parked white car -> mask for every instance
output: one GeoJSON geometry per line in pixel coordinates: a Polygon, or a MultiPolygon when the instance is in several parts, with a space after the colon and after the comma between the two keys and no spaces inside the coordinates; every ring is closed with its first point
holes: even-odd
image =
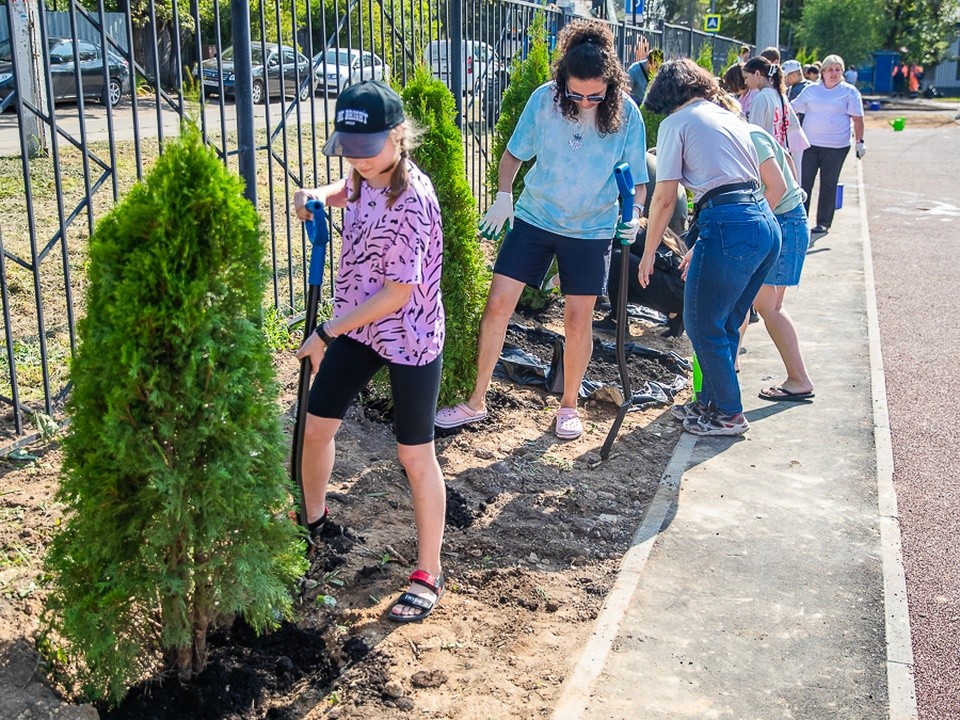
{"type": "Polygon", "coordinates": [[[343,48],[339,49],[331,48],[314,56],[313,62],[318,82],[318,89],[325,88],[330,92],[338,93],[352,83],[371,79],[389,82],[390,68],[380,57],[370,52],[343,48]]]}
{"type": "MultiPolygon", "coordinates": [[[[468,40],[464,42],[464,53],[462,61],[462,86],[465,93],[470,94],[483,89],[490,77],[504,73],[506,69],[491,46],[485,42],[468,40]]],[[[450,87],[451,83],[451,70],[448,59],[449,41],[443,40],[432,40],[424,48],[424,62],[434,76],[440,78],[450,87]]]]}

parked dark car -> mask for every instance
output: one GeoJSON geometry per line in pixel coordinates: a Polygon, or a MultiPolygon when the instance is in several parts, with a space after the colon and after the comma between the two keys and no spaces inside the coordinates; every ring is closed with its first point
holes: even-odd
{"type": "MultiPolygon", "coordinates": [[[[77,40],[76,46],[83,97],[114,106],[131,90],[131,80],[128,62],[118,54],[108,50],[107,55],[108,75],[104,73],[103,53],[98,45],[85,40],[77,40]]],[[[62,37],[50,37],[48,42],[47,64],[50,71],[55,101],[77,100],[77,76],[74,52],[74,39],[62,37]]],[[[0,102],[13,92],[14,85],[11,42],[5,39],[0,44],[0,102]]]]}
{"type": "MultiPolygon", "coordinates": [[[[293,48],[272,43],[263,44],[256,42],[251,45],[251,61],[253,81],[253,101],[258,104],[265,102],[268,96],[275,97],[281,94],[281,77],[285,96],[291,98],[298,96],[305,101],[312,93],[316,83],[310,61],[307,57],[293,48]]],[[[204,94],[220,94],[220,71],[222,67],[223,92],[226,97],[235,97],[236,86],[233,47],[227,47],[219,58],[204,60],[202,64],[204,94]]]]}

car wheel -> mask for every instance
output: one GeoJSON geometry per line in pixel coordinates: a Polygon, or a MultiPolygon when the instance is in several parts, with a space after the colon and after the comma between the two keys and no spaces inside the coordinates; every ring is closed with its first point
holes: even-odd
{"type": "Polygon", "coordinates": [[[254,104],[260,104],[265,102],[266,96],[265,87],[262,80],[257,79],[253,81],[252,88],[252,99],[254,104]]]}
{"type": "Polygon", "coordinates": [[[112,107],[117,106],[123,95],[123,88],[120,80],[116,78],[110,78],[109,82],[105,89],[105,104],[109,104],[112,107]]]}
{"type": "Polygon", "coordinates": [[[299,94],[299,98],[301,101],[305,101],[311,96],[312,87],[310,83],[305,83],[300,89],[299,94]]]}

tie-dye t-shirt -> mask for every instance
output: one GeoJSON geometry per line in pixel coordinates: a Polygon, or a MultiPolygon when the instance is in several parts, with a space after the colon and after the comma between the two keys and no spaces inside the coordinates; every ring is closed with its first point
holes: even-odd
{"type": "Polygon", "coordinates": [[[577,122],[564,118],[554,102],[555,84],[551,80],[533,92],[524,109],[507,147],[511,154],[522,161],[538,158],[524,177],[524,189],[516,203],[514,216],[542,229],[567,237],[583,239],[608,239],[613,236],[618,218],[618,189],[613,171],[620,162],[629,162],[635,184],[647,183],[645,127],[637,106],[623,93],[622,110],[624,121],[619,132],[601,136],[595,124],[595,110],[581,111],[577,122]]]}
{"type": "MultiPolygon", "coordinates": [[[[407,159],[410,180],[409,186],[389,208],[387,201],[387,189],[376,189],[363,182],[358,201],[348,202],[344,215],[343,239],[335,292],[335,315],[342,315],[362,303],[383,288],[387,280],[416,286],[406,305],[376,322],[346,333],[352,338],[372,348],[386,361],[402,365],[423,366],[436,359],[442,352],[445,333],[445,318],[440,289],[443,245],[439,204],[430,179],[407,159]]],[[[347,195],[352,194],[351,180],[347,179],[347,195]]]]}

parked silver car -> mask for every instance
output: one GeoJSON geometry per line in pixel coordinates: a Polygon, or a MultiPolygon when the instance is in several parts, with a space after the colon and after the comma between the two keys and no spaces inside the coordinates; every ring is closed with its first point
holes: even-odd
{"type": "MultiPolygon", "coordinates": [[[[253,81],[253,102],[259,104],[265,102],[267,98],[281,95],[281,79],[285,97],[299,96],[302,101],[306,99],[313,93],[314,81],[303,82],[309,78],[313,78],[309,59],[291,47],[270,43],[263,44],[255,42],[251,47],[251,61],[253,81]]],[[[220,94],[220,67],[222,70],[223,94],[228,97],[235,97],[236,90],[234,52],[232,46],[224,50],[219,60],[215,58],[203,61],[202,67],[204,94],[220,94]]]]}
{"type": "Polygon", "coordinates": [[[380,57],[370,52],[343,48],[339,49],[331,48],[315,55],[313,61],[318,82],[318,88],[326,88],[328,92],[338,93],[352,83],[371,79],[389,82],[390,68],[380,57]]]}

